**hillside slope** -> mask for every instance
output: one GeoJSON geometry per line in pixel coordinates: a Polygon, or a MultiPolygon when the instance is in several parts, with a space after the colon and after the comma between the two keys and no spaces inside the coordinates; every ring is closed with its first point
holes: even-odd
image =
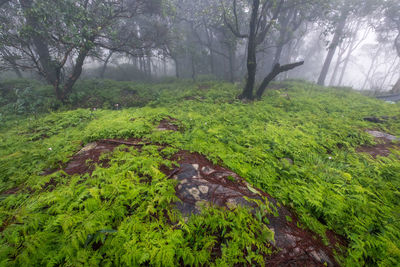
{"type": "MultiPolygon", "coordinates": [[[[4,117],[0,129],[0,259],[1,265],[140,265],[199,265],[203,264],[228,265],[251,263],[263,265],[273,250],[265,244],[271,241],[270,231],[262,220],[257,220],[248,209],[240,208],[231,211],[212,208],[188,220],[171,207],[177,199],[175,193],[176,182],[160,170],[165,166],[173,169],[174,163],[170,157],[181,150],[200,153],[216,164],[233,171],[253,186],[261,189],[298,214],[299,226],[313,230],[328,246],[330,241],[326,231],[332,230],[346,240],[346,253],[338,253],[336,260],[344,266],[394,266],[400,263],[400,153],[394,144],[388,148],[394,148],[388,157],[373,157],[359,148],[374,146],[377,140],[365,130],[377,130],[400,137],[400,106],[385,103],[345,89],[331,89],[300,82],[286,82],[268,91],[262,101],[246,104],[234,99],[239,89],[227,83],[181,83],[142,85],[129,84],[130,98],[134,99],[136,94],[146,101],[146,106],[108,110],[97,109],[95,100],[91,109],[80,109],[23,118],[4,117]],[[147,145],[140,150],[123,146],[99,157],[105,163],[80,174],[69,174],[65,169],[76,153],[92,142],[111,138],[139,140],[147,145]],[[158,129],[161,122],[166,120],[175,125],[176,131],[158,129]],[[365,121],[366,117],[384,118],[380,123],[365,121]]],[[[126,93],[107,105],[119,108],[117,101],[127,99],[126,93]]]]}

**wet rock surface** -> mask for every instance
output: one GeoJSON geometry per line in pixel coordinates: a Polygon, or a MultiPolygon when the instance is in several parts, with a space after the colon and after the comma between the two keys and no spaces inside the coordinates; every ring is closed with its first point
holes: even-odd
{"type": "Polygon", "coordinates": [[[372,117],[365,117],[364,120],[367,121],[375,123],[384,123],[385,121],[385,119],[384,118],[372,117]]]}
{"type": "Polygon", "coordinates": [[[249,185],[246,181],[235,173],[223,167],[214,165],[203,156],[197,153],[190,153],[186,151],[181,151],[172,158],[179,163],[179,168],[173,172],[172,178],[178,180],[178,184],[176,188],[176,193],[182,202],[176,203],[176,208],[180,210],[185,216],[200,213],[202,207],[209,205],[214,205],[231,209],[239,205],[255,208],[257,204],[248,201],[244,198],[262,200],[262,197],[267,198],[269,202],[275,206],[277,213],[268,215],[269,224],[268,227],[275,232],[275,244],[276,252],[268,261],[268,266],[325,266],[338,266],[333,257],[333,250],[337,244],[345,247],[345,242],[342,238],[331,233],[332,246],[326,246],[322,243],[321,239],[311,232],[298,227],[296,216],[289,210],[283,206],[277,205],[277,201],[266,193],[249,185]]]}
{"type": "Polygon", "coordinates": [[[373,158],[377,158],[379,156],[387,157],[391,154],[391,150],[394,149],[400,149],[400,144],[397,142],[400,142],[400,138],[390,134],[375,130],[367,130],[365,131],[374,137],[375,137],[376,145],[362,146],[357,148],[356,151],[360,153],[366,153],[370,154],[373,158]]]}
{"type": "Polygon", "coordinates": [[[176,131],[180,130],[180,128],[178,124],[178,120],[174,118],[170,117],[169,117],[162,119],[159,123],[157,130],[162,131],[176,131]]]}
{"type": "MultiPolygon", "coordinates": [[[[268,227],[275,232],[274,253],[267,260],[267,266],[338,266],[332,252],[346,246],[347,241],[331,232],[328,237],[331,242],[330,246],[324,245],[319,237],[310,231],[302,229],[297,226],[298,221],[296,215],[288,209],[278,204],[276,200],[266,193],[253,187],[238,175],[230,170],[214,164],[198,153],[191,153],[187,151],[180,151],[171,158],[179,164],[174,170],[162,170],[167,176],[177,180],[176,193],[181,202],[176,203],[176,207],[185,217],[200,213],[202,208],[211,205],[232,209],[240,205],[248,207],[253,210],[257,207],[256,203],[245,198],[260,200],[267,199],[272,205],[275,212],[267,216],[269,221],[268,227]]],[[[106,139],[87,144],[72,158],[64,170],[69,175],[91,173],[96,165],[107,166],[108,160],[99,161],[101,154],[110,152],[121,145],[140,147],[147,144],[138,139],[123,140],[117,139],[106,139]]]]}
{"type": "Polygon", "coordinates": [[[397,136],[392,135],[382,132],[374,130],[367,130],[366,132],[375,137],[375,138],[379,138],[384,139],[387,141],[391,142],[396,141],[400,141],[400,138],[395,137],[397,136]]]}

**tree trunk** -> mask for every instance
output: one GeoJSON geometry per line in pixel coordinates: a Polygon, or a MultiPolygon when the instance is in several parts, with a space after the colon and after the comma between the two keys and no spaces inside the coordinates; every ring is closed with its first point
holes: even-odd
{"type": "Polygon", "coordinates": [[[261,98],[269,83],[277,76],[281,73],[284,72],[288,71],[304,64],[304,60],[300,62],[294,63],[281,66],[279,63],[275,64],[275,65],[272,70],[265,78],[257,91],[256,95],[258,99],[262,99],[261,98]]]}
{"type": "Polygon", "coordinates": [[[179,67],[179,63],[178,59],[174,59],[173,57],[175,64],[175,70],[176,78],[178,79],[180,78],[179,67]]]}
{"type": "Polygon", "coordinates": [[[258,13],[260,2],[260,0],[253,0],[251,17],[250,24],[250,28],[248,44],[247,53],[247,75],[246,84],[241,95],[239,97],[240,99],[244,99],[253,100],[253,91],[255,82],[257,63],[256,57],[257,37],[257,23],[258,13]]]}
{"type": "Polygon", "coordinates": [[[101,70],[100,74],[100,78],[103,79],[107,68],[108,63],[111,58],[113,54],[113,50],[112,52],[111,50],[105,61],[101,70]]]}
{"type": "MultiPolygon", "coordinates": [[[[397,36],[395,40],[395,45],[397,52],[397,53],[400,58],[400,28],[397,36]]],[[[400,93],[400,76],[398,80],[399,81],[397,81],[392,90],[393,93],[400,93]]]]}
{"type": "MultiPolygon", "coordinates": [[[[294,43],[290,42],[287,44],[285,56],[285,61],[283,62],[291,62],[292,60],[292,54],[294,53],[293,49],[294,50],[293,44],[294,43]]],[[[290,72],[285,72],[283,76],[283,79],[289,79],[290,77],[290,72]]]]}
{"type": "Polygon", "coordinates": [[[190,59],[191,58],[192,75],[192,80],[195,81],[196,81],[196,71],[194,57],[193,53],[192,52],[190,59]]]}
{"type": "Polygon", "coordinates": [[[341,86],[343,81],[344,75],[347,69],[347,67],[350,61],[351,55],[354,49],[354,47],[356,43],[356,39],[354,36],[351,41],[351,43],[347,54],[345,60],[344,65],[342,69],[340,77],[338,82],[338,86],[341,86]]]}
{"type": "Polygon", "coordinates": [[[214,59],[214,54],[213,49],[210,49],[210,60],[209,58],[210,62],[210,74],[215,75],[214,59]]]}
{"type": "Polygon", "coordinates": [[[279,43],[281,44],[278,44],[275,54],[274,59],[273,66],[274,66],[280,62],[280,60],[283,48],[283,44],[279,43]]]}
{"type": "Polygon", "coordinates": [[[143,57],[144,56],[141,56],[139,57],[140,71],[143,73],[147,72],[146,71],[144,62],[143,57]]]}
{"type": "Polygon", "coordinates": [[[230,82],[233,83],[234,83],[235,79],[235,52],[233,47],[231,45],[229,48],[229,66],[230,82]]]}
{"type": "Polygon", "coordinates": [[[339,66],[341,65],[342,61],[343,53],[339,51],[339,55],[336,63],[335,66],[331,79],[329,84],[331,85],[329,86],[334,86],[335,84],[337,74],[339,70],[339,66]]]}
{"type": "Polygon", "coordinates": [[[162,61],[163,67],[163,71],[165,78],[167,75],[167,60],[165,56],[163,58],[163,63],[162,61]]]}
{"type": "Polygon", "coordinates": [[[364,82],[362,87],[360,88],[363,90],[364,90],[366,86],[370,79],[370,77],[374,67],[379,54],[380,54],[380,52],[381,48],[379,47],[375,53],[373,57],[368,71],[364,82]]]}
{"type": "Polygon", "coordinates": [[[343,10],[339,22],[336,28],[334,36],[328,51],[327,57],[326,58],[322,69],[318,80],[318,85],[324,86],[326,78],[333,58],[340,40],[342,37],[344,29],[346,25],[346,22],[349,12],[348,10],[343,10]]]}
{"type": "MultiPolygon", "coordinates": [[[[79,53],[72,71],[72,73],[68,78],[63,87],[63,89],[61,93],[61,98],[58,98],[64,103],[66,103],[68,97],[71,93],[74,85],[79,78],[82,72],[84,62],[89,52],[89,50],[87,47],[83,47],[79,53]]],[[[88,41],[94,41],[92,40],[94,39],[90,40],[88,41]]]]}
{"type": "Polygon", "coordinates": [[[53,61],[50,54],[48,45],[45,41],[36,31],[40,31],[40,25],[36,17],[32,15],[31,10],[33,4],[33,0],[20,0],[21,7],[24,11],[27,24],[31,26],[34,30],[32,34],[32,41],[36,51],[39,56],[39,62],[42,68],[41,73],[47,81],[48,83],[53,85],[57,98],[62,95],[59,87],[61,70],[57,63],[53,61]]]}
{"type": "Polygon", "coordinates": [[[146,76],[149,78],[147,79],[151,79],[152,75],[151,61],[151,57],[150,56],[146,56],[145,63],[146,61],[146,76]]]}
{"type": "Polygon", "coordinates": [[[294,9],[291,9],[290,12],[285,13],[280,20],[282,19],[284,21],[281,21],[280,26],[279,37],[277,45],[277,50],[276,48],[273,64],[273,68],[276,64],[280,63],[280,60],[284,45],[286,44],[288,40],[287,41],[288,26],[293,15],[294,9]]]}
{"type": "Polygon", "coordinates": [[[9,53],[7,49],[4,49],[0,48],[1,53],[4,60],[8,62],[11,66],[11,67],[17,76],[19,78],[23,78],[22,74],[20,70],[17,65],[15,58],[12,54],[9,53]]]}
{"type": "Polygon", "coordinates": [[[23,76],[20,70],[14,65],[12,67],[14,71],[18,78],[21,78],[19,79],[23,78],[23,76]]]}
{"type": "Polygon", "coordinates": [[[400,93],[400,76],[398,80],[399,81],[397,81],[392,90],[392,94],[393,93],[395,94],[400,93]]]}

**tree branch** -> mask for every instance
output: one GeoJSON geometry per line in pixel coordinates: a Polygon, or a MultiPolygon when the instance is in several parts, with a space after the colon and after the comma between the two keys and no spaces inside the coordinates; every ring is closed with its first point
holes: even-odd
{"type": "Polygon", "coordinates": [[[236,1],[233,2],[234,15],[235,19],[235,23],[236,27],[233,26],[228,20],[226,16],[226,11],[222,1],[221,2],[223,9],[223,16],[224,22],[234,35],[238,38],[242,38],[242,39],[250,37],[247,35],[249,34],[241,34],[239,28],[238,23],[238,19],[236,9],[236,1]]]}
{"type": "Polygon", "coordinates": [[[299,61],[301,62],[298,62],[281,66],[279,63],[275,64],[275,65],[272,70],[265,78],[259,88],[256,94],[256,97],[260,100],[266,88],[271,81],[282,72],[286,72],[300,66],[304,64],[304,61],[299,61]]]}

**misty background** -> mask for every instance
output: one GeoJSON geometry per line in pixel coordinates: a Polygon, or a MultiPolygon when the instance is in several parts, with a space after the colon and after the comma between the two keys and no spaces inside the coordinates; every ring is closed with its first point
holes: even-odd
{"type": "MultiPolygon", "coordinates": [[[[301,66],[296,66],[287,71],[279,72],[272,78],[276,80],[293,79],[303,79],[323,85],[352,87],[358,90],[370,90],[376,93],[400,93],[399,2],[392,0],[354,0],[350,1],[338,0],[251,0],[214,0],[190,1],[186,0],[118,1],[65,1],[54,5],[47,1],[19,0],[1,0],[0,51],[1,79],[17,77],[36,78],[58,87],[72,85],[79,79],[110,79],[126,81],[152,81],[162,78],[174,77],[180,79],[214,79],[247,83],[245,87],[253,87],[248,84],[249,71],[252,15],[257,17],[255,52],[256,63],[255,82],[259,84],[277,63],[281,65],[304,61],[301,66]]],[[[61,88],[57,94],[61,97],[61,88]]]]}

